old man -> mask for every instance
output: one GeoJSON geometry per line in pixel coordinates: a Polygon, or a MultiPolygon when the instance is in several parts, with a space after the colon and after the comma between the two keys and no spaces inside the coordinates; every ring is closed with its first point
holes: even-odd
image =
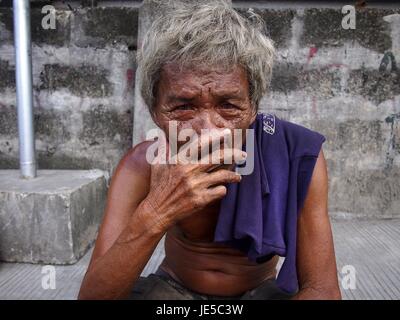
{"type": "MultiPolygon", "coordinates": [[[[88,299],[340,299],[331,229],[327,209],[327,169],[321,145],[325,139],[319,133],[268,114],[257,113],[260,101],[267,92],[271,76],[274,54],[273,43],[266,34],[263,21],[254,11],[242,16],[221,0],[197,5],[178,5],[155,21],[145,37],[138,54],[139,69],[141,73],[140,90],[154,121],[163,132],[168,133],[174,122],[178,135],[186,129],[201,138],[203,129],[214,129],[229,134],[236,130],[253,129],[252,141],[244,134],[241,146],[224,146],[219,153],[220,164],[213,161],[182,162],[179,157],[174,163],[147,160],[148,150],[162,139],[141,142],[129,151],[120,162],[113,176],[104,217],[89,266],[81,287],[79,298],[88,299]],[[165,257],[157,271],[147,277],[140,276],[160,240],[165,236],[165,257]],[[254,164],[250,174],[243,175],[236,169],[251,156],[254,164]],[[279,257],[285,258],[279,272],[277,268],[279,257]],[[228,157],[232,162],[224,163],[228,157]]],[[[209,150],[208,144],[222,143],[219,136],[209,134],[206,139],[192,139],[189,144],[200,150],[209,150]]],[[[167,153],[173,153],[171,135],[166,135],[167,153]]],[[[177,141],[177,155],[188,152],[179,148],[187,141],[177,141]]],[[[202,160],[211,159],[207,152],[195,156],[202,160]]],[[[160,148],[155,154],[159,158],[160,148]]]]}

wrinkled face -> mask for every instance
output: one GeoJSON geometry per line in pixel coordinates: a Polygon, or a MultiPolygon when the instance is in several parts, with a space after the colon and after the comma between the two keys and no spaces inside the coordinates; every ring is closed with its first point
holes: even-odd
{"type": "Polygon", "coordinates": [[[202,68],[188,68],[180,71],[177,65],[171,63],[164,66],[161,72],[155,100],[154,113],[154,119],[160,128],[167,133],[169,121],[176,120],[178,131],[190,128],[200,135],[202,129],[247,129],[255,119],[256,114],[255,109],[251,104],[247,74],[243,68],[234,66],[230,72],[202,68]]]}

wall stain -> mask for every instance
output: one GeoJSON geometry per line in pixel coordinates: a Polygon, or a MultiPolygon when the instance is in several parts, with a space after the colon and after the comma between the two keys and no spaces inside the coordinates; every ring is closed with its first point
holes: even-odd
{"type": "Polygon", "coordinates": [[[390,134],[387,152],[386,153],[385,165],[385,169],[390,169],[393,167],[393,163],[396,153],[400,152],[400,145],[396,142],[397,138],[397,134],[399,123],[400,117],[400,113],[395,113],[397,114],[392,114],[385,118],[385,122],[390,125],[390,134]]]}

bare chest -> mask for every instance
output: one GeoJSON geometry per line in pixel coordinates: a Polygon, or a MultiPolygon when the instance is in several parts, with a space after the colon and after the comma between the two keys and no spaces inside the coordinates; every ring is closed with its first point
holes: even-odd
{"type": "Polygon", "coordinates": [[[212,242],[214,237],[214,233],[215,229],[218,219],[220,204],[220,202],[216,202],[208,207],[184,219],[176,224],[183,233],[187,239],[194,241],[199,241],[212,242]]]}

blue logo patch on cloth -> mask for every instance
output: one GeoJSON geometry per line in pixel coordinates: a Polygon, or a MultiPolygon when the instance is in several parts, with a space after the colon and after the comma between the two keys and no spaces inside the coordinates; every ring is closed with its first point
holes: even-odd
{"type": "Polygon", "coordinates": [[[275,131],[275,116],[271,114],[263,114],[263,130],[267,133],[273,135],[275,131]]]}

